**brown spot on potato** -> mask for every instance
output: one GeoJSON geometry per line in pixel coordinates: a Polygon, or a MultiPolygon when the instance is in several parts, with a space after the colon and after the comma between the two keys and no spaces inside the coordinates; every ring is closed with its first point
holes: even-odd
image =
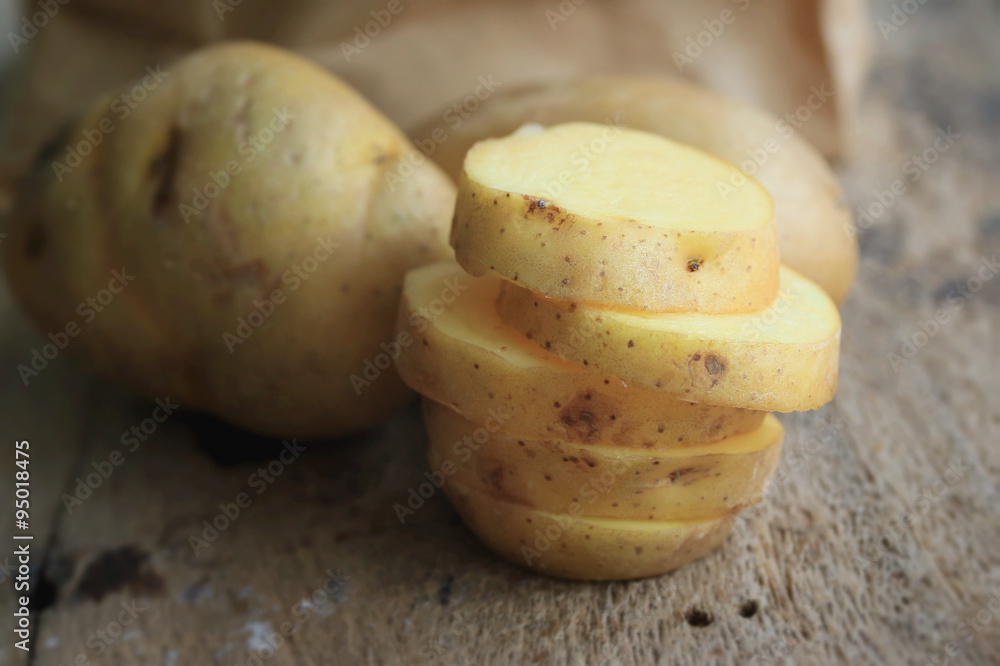
{"type": "Polygon", "coordinates": [[[714,388],[725,376],[727,369],[727,364],[725,359],[713,353],[693,354],[688,365],[689,373],[692,385],[696,388],[704,390],[714,388]]]}
{"type": "Polygon", "coordinates": [[[154,215],[160,215],[169,202],[173,191],[179,163],[181,144],[181,132],[177,126],[173,125],[170,130],[166,146],[163,152],[150,163],[150,177],[156,184],[152,201],[152,211],[154,215]]]}
{"type": "Polygon", "coordinates": [[[498,463],[494,463],[485,470],[483,481],[487,484],[487,486],[499,492],[503,492],[503,484],[504,472],[502,464],[498,463]]]}
{"type": "Polygon", "coordinates": [[[545,204],[535,197],[528,195],[521,195],[523,199],[527,202],[527,208],[525,216],[532,213],[539,208],[545,208],[545,204]]]}

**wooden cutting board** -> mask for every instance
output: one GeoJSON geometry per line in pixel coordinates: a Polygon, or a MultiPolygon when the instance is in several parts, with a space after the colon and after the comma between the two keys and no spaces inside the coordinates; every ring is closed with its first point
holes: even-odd
{"type": "MultiPolygon", "coordinates": [[[[175,413],[140,442],[122,434],[151,416],[155,407],[82,375],[62,353],[25,388],[15,371],[43,341],[3,293],[0,299],[0,416],[5,452],[0,458],[0,497],[8,508],[13,494],[14,439],[30,439],[32,482],[32,570],[36,599],[33,654],[14,649],[11,632],[4,632],[0,664],[311,664],[831,664],[932,663],[985,664],[1000,664],[1000,398],[1000,281],[991,263],[1000,251],[1000,86],[996,40],[1000,17],[983,1],[948,13],[927,3],[885,42],[865,103],[865,136],[855,161],[841,169],[850,207],[870,211],[860,238],[864,256],[858,284],[845,309],[840,391],[834,402],[818,412],[781,417],[789,433],[779,473],[765,504],[748,512],[721,550],[673,574],[631,583],[570,583],[537,576],[497,560],[467,532],[439,491],[401,523],[395,510],[423,480],[425,437],[417,410],[409,409],[366,436],[339,442],[307,442],[277,465],[283,444],[251,437],[205,418],[175,413]],[[938,127],[960,135],[942,151],[938,127]],[[894,181],[905,193],[887,203],[894,181]]],[[[12,548],[13,512],[2,509],[0,565],[12,548]]],[[[0,584],[0,608],[8,619],[16,603],[10,579],[0,584]]]]}

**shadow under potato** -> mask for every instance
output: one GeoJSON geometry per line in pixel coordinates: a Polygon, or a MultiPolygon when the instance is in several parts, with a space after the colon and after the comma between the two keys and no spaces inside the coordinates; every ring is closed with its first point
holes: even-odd
{"type": "MultiPolygon", "coordinates": [[[[211,415],[182,409],[176,414],[177,423],[191,432],[197,448],[211,459],[218,466],[228,468],[244,464],[261,463],[275,459],[285,447],[286,442],[295,441],[294,438],[280,439],[261,436],[225,422],[211,415]]],[[[364,433],[327,440],[301,440],[306,443],[317,447],[338,449],[342,451],[356,449],[363,446],[382,428],[379,426],[364,433]]],[[[406,409],[416,409],[412,405],[406,409]]]]}

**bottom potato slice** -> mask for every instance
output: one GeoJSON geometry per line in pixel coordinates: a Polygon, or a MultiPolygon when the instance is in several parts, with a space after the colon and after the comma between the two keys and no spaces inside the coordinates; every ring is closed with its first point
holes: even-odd
{"type": "Polygon", "coordinates": [[[495,307],[502,281],[494,277],[472,278],[451,260],[413,269],[405,279],[399,314],[397,371],[410,387],[480,423],[499,416],[505,426],[537,437],[658,449],[678,448],[753,431],[761,425],[763,412],[693,403],[584,370],[564,359],[578,341],[572,336],[543,349],[500,321],[495,307]]]}
{"type": "Polygon", "coordinates": [[[585,518],[580,515],[549,513],[500,499],[465,487],[451,479],[445,482],[445,491],[470,530],[495,553],[515,564],[551,576],[580,580],[627,580],[659,575],[679,568],[707,554],[722,545],[734,522],[732,515],[712,520],[680,522],[654,521],[631,521],[602,518],[585,518]]]}
{"type": "Polygon", "coordinates": [[[547,299],[512,283],[504,283],[497,307],[501,319],[543,348],[569,338],[579,341],[567,349],[566,358],[580,366],[651,390],[702,403],[766,411],[786,412],[815,409],[832,400],[837,384],[841,321],[835,304],[820,287],[786,266],[781,267],[779,296],[767,309],[753,314],[645,313],[547,299]]]}
{"type": "Polygon", "coordinates": [[[431,444],[427,455],[432,469],[452,478],[465,487],[538,510],[567,513],[576,505],[588,517],[665,521],[715,518],[760,502],[779,461],[784,431],[779,421],[769,414],[756,431],[698,447],[661,452],[615,446],[585,445],[553,439],[530,438],[500,427],[473,422],[449,408],[424,398],[424,413],[431,444]]]}

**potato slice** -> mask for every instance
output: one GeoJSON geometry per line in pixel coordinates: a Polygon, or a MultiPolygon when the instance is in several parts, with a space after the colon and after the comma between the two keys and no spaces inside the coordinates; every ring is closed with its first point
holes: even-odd
{"type": "Polygon", "coordinates": [[[466,418],[446,406],[424,398],[424,415],[430,439],[428,457],[431,467],[471,489],[543,511],[567,512],[573,504],[581,507],[585,516],[638,520],[686,520],[718,517],[760,502],[780,457],[784,429],[776,418],[769,415],[757,431],[702,446],[665,452],[600,445],[584,445],[553,439],[530,438],[516,432],[517,422],[508,429],[490,429],[466,418]]]}
{"type": "Polygon", "coordinates": [[[774,300],[778,285],[778,242],[771,197],[756,181],[744,178],[735,167],[705,153],[650,133],[589,123],[570,123],[480,142],[467,153],[450,238],[460,264],[472,275],[494,274],[549,297],[659,312],[741,313],[762,310],[774,300]],[[738,176],[742,186],[729,185],[738,176]]]}
{"type": "Polygon", "coordinates": [[[542,438],[556,438],[570,441],[612,444],[640,448],[671,448],[692,446],[755,430],[765,417],[762,412],[695,404],[583,370],[562,358],[577,341],[571,337],[547,351],[537,347],[514,329],[501,323],[495,308],[502,281],[492,277],[470,278],[454,261],[444,261],[411,271],[404,282],[398,322],[400,352],[396,360],[397,370],[407,384],[424,395],[448,405],[469,418],[481,422],[496,414],[507,416],[519,431],[542,438]]]}
{"type": "Polygon", "coordinates": [[[705,555],[722,545],[734,522],[733,516],[701,521],[630,521],[605,518],[585,518],[578,514],[559,514],[540,511],[467,488],[450,479],[443,488],[470,530],[492,550],[512,563],[552,576],[581,580],[627,580],[659,575],[679,568],[705,555]]]}
{"type": "Polygon", "coordinates": [[[832,399],[836,387],[841,324],[838,309],[822,289],[786,266],[782,266],[780,296],[763,312],[746,315],[709,315],[697,313],[643,314],[547,299],[508,282],[503,285],[498,303],[499,317],[545,348],[560,340],[574,338],[578,343],[566,348],[566,357],[581,366],[657,391],[704,403],[779,412],[815,409],[832,399]]]}
{"type": "MultiPolygon", "coordinates": [[[[456,182],[460,179],[464,157],[473,144],[482,139],[505,136],[527,123],[550,125],[575,121],[614,123],[657,134],[709,153],[734,164],[759,181],[773,197],[782,261],[820,285],[840,304],[845,300],[857,273],[858,253],[855,227],[835,173],[804,135],[797,133],[790,124],[751,105],[683,79],[654,76],[632,76],[612,75],[499,89],[434,148],[432,157],[456,182]]],[[[440,112],[424,126],[410,135],[425,142],[441,126],[440,112]]]]}

